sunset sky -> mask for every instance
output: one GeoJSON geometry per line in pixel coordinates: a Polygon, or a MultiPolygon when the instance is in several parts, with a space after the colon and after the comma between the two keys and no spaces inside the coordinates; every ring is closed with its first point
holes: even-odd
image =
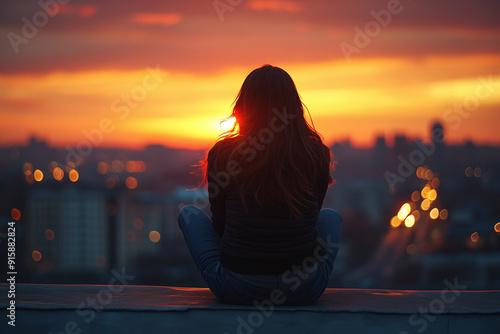
{"type": "Polygon", "coordinates": [[[492,0],[401,0],[380,1],[376,0],[345,1],[335,0],[207,0],[177,1],[144,0],[140,1],[119,0],[97,1],[73,0],[59,6],[55,0],[46,0],[48,16],[36,1],[3,1],[0,5],[0,133],[0,146],[23,145],[32,134],[55,146],[75,145],[93,134],[99,138],[99,145],[139,148],[152,143],[185,148],[205,148],[211,145],[221,131],[219,122],[230,113],[232,103],[246,75],[253,69],[267,63],[281,67],[290,73],[318,129],[328,143],[349,138],[357,146],[371,145],[375,136],[384,135],[390,140],[396,134],[405,134],[411,138],[427,138],[432,121],[441,120],[451,144],[470,139],[478,143],[500,144],[500,2],[492,0]]]}

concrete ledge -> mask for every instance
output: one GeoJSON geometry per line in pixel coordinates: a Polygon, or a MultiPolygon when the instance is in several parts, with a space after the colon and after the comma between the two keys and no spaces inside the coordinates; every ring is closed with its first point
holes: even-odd
{"type": "MultiPolygon", "coordinates": [[[[246,333],[389,333],[469,333],[473,331],[483,333],[499,333],[500,313],[500,291],[462,291],[452,283],[441,291],[375,290],[347,289],[328,289],[316,304],[308,306],[266,306],[260,309],[252,306],[227,305],[219,302],[208,289],[149,286],[49,285],[17,284],[16,289],[16,323],[15,332],[7,323],[8,319],[4,315],[0,326],[2,333],[116,333],[246,333]]],[[[0,284],[0,305],[4,312],[8,304],[6,284],[0,284]]]]}

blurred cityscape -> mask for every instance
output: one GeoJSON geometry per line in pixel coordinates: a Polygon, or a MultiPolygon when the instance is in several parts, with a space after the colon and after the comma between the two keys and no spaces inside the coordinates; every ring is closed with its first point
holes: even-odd
{"type": "MultiPolygon", "coordinates": [[[[192,203],[209,212],[206,190],[198,187],[200,178],[194,166],[204,157],[205,151],[179,150],[151,144],[142,151],[93,147],[86,150],[55,148],[33,137],[25,147],[0,147],[0,248],[2,254],[7,254],[7,225],[10,220],[16,222],[16,265],[18,269],[17,282],[107,284],[112,269],[123,270],[135,277],[131,284],[146,284],[184,286],[204,286],[186,248],[176,221],[179,208],[192,203]]],[[[416,139],[398,135],[393,138],[378,137],[372,148],[354,148],[348,140],[334,144],[331,148],[338,162],[334,177],[336,183],[327,193],[324,206],[339,210],[343,218],[343,240],[330,287],[425,289],[442,288],[443,280],[456,278],[470,289],[500,289],[500,147],[479,146],[470,141],[460,145],[448,145],[444,139],[446,131],[439,122],[430,127],[428,138],[416,139]]],[[[2,256],[2,267],[6,269],[6,257],[2,256]]]]}

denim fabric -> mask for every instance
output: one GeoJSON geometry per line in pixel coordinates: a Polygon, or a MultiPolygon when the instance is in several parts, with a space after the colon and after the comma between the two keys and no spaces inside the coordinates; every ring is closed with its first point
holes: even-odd
{"type": "Polygon", "coordinates": [[[215,231],[209,217],[201,210],[194,206],[186,206],[179,213],[178,222],[192,257],[202,277],[210,290],[222,301],[233,304],[239,304],[260,305],[264,303],[268,305],[301,305],[314,303],[324,291],[333,272],[335,259],[339,249],[341,233],[341,217],[337,211],[330,209],[322,209],[318,217],[317,226],[319,236],[318,241],[320,245],[311,257],[304,259],[301,266],[294,266],[280,275],[251,275],[235,273],[223,267],[220,262],[220,237],[215,231]]]}

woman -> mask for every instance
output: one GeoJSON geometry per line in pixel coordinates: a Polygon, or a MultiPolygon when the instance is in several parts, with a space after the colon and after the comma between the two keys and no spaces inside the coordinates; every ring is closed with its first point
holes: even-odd
{"type": "Polygon", "coordinates": [[[266,302],[272,305],[296,305],[313,303],[321,296],[331,276],[340,241],[341,219],[339,213],[330,209],[321,209],[328,186],[334,182],[329,174],[332,167],[330,150],[322,142],[320,135],[305,121],[303,106],[292,78],[282,69],[268,64],[251,72],[245,80],[235,101],[232,115],[236,120],[233,129],[223,135],[209,152],[204,164],[212,218],[207,217],[201,210],[193,206],[184,207],[179,214],[178,221],[191,254],[203,278],[210,289],[220,300],[235,304],[253,304],[266,302]]]}

